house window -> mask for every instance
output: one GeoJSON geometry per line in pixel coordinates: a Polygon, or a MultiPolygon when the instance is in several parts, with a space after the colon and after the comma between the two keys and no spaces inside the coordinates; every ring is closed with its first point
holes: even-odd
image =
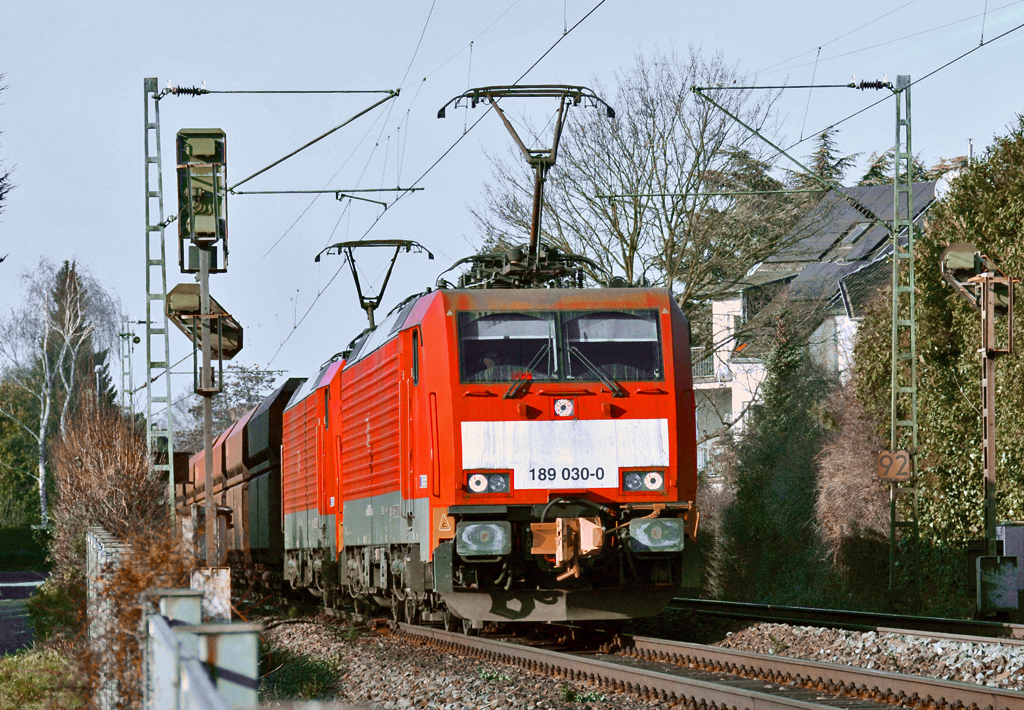
{"type": "Polygon", "coordinates": [[[871,222],[855,223],[845,231],[838,242],[824,259],[826,261],[838,261],[846,258],[853,250],[857,243],[872,225],[871,222]]]}

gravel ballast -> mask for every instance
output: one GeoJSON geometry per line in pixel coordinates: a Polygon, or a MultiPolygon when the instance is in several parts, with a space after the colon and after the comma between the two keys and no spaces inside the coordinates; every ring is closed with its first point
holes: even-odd
{"type": "Polygon", "coordinates": [[[599,691],[584,684],[550,678],[514,667],[440,652],[434,648],[415,644],[389,633],[368,632],[351,639],[344,627],[329,621],[281,625],[266,631],[263,636],[268,642],[295,652],[339,659],[342,668],[334,700],[359,708],[369,707],[382,710],[403,710],[407,708],[435,708],[441,710],[483,710],[509,708],[517,710],[552,710],[558,708],[624,710],[648,705],[629,696],[599,691]],[[573,694],[578,699],[567,702],[564,698],[573,694]]]}
{"type": "Polygon", "coordinates": [[[813,660],[864,668],[1024,691],[1024,646],[989,643],[969,643],[890,633],[861,632],[777,624],[758,624],[728,635],[725,640],[715,645],[727,648],[813,660]]]}
{"type": "MultiPolygon", "coordinates": [[[[264,632],[264,638],[273,645],[313,657],[337,659],[340,669],[333,700],[359,707],[392,710],[410,708],[436,708],[442,710],[505,708],[528,710],[603,708],[614,710],[653,705],[631,697],[533,673],[518,668],[450,654],[383,632],[354,633],[330,618],[279,625],[264,632]]],[[[1024,648],[993,643],[966,643],[920,637],[772,624],[757,624],[726,634],[715,646],[792,657],[1024,691],[1024,648]]]]}

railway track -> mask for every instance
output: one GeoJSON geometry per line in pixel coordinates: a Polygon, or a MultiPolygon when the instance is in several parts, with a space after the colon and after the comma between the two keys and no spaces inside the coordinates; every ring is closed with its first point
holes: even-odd
{"type": "Polygon", "coordinates": [[[1024,646],[1024,625],[993,622],[823,609],[740,603],[701,599],[675,598],[667,608],[722,617],[811,626],[827,626],[852,630],[907,634],[909,632],[936,638],[947,638],[959,641],[988,641],[998,638],[1004,644],[1024,646]]]}
{"type": "Polygon", "coordinates": [[[876,709],[898,706],[944,710],[1018,710],[1024,707],[1024,693],[940,680],[643,637],[621,637],[618,653],[571,653],[483,637],[469,636],[427,627],[399,624],[398,632],[416,642],[431,645],[447,651],[455,650],[495,662],[507,663],[538,672],[592,684],[611,691],[631,693],[646,700],[656,700],[668,705],[705,710],[769,710],[825,708],[876,709]]]}

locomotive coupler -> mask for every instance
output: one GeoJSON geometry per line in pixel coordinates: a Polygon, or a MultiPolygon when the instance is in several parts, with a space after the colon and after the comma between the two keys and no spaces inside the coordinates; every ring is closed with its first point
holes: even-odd
{"type": "Polygon", "coordinates": [[[580,559],[599,554],[604,544],[604,532],[600,519],[596,517],[580,517],[578,518],[557,518],[553,523],[530,523],[533,536],[532,554],[555,556],[555,569],[567,567],[566,571],[557,577],[559,581],[572,576],[579,578],[581,574],[580,559]]]}

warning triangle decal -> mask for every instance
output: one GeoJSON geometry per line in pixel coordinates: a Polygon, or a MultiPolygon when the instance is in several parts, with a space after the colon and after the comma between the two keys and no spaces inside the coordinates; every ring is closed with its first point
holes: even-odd
{"type": "Polygon", "coordinates": [[[444,532],[451,531],[451,526],[447,514],[442,514],[438,527],[438,531],[444,532]]]}
{"type": "Polygon", "coordinates": [[[449,309],[446,315],[449,316],[453,316],[453,312],[450,310],[449,309]]]}
{"type": "Polygon", "coordinates": [[[662,310],[662,314],[668,314],[668,312],[666,308],[663,308],[662,310]]]}

